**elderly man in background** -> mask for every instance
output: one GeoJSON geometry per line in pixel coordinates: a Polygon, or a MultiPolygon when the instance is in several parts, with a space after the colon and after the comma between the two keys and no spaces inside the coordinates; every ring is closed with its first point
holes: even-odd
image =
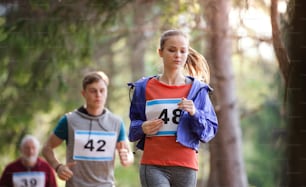
{"type": "Polygon", "coordinates": [[[29,187],[33,186],[38,187],[57,187],[57,185],[54,170],[46,161],[39,157],[39,152],[40,144],[38,140],[34,136],[30,135],[26,135],[21,141],[20,146],[20,158],[8,164],[4,170],[0,179],[0,187],[22,187],[20,186],[29,187]]]}

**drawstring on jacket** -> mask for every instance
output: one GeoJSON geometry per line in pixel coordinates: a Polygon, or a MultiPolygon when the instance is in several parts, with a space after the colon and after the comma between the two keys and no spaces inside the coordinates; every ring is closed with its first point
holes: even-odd
{"type": "Polygon", "coordinates": [[[90,140],[92,129],[92,119],[90,120],[90,124],[89,133],[88,140],[90,140]]]}

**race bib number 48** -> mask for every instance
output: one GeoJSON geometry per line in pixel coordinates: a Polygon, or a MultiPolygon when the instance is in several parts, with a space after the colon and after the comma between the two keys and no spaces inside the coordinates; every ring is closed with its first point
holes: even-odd
{"type": "Polygon", "coordinates": [[[146,116],[148,120],[161,119],[164,121],[164,124],[157,134],[154,135],[156,136],[173,136],[176,134],[177,130],[177,125],[178,125],[181,113],[181,109],[180,108],[179,110],[177,105],[181,100],[180,98],[177,98],[173,99],[159,99],[147,101],[146,106],[146,116]]]}
{"type": "Polygon", "coordinates": [[[76,160],[80,160],[101,161],[108,161],[113,160],[113,157],[117,140],[116,132],[112,132],[92,131],[86,131],[76,130],[75,133],[75,137],[74,150],[73,159],[76,160]]]}

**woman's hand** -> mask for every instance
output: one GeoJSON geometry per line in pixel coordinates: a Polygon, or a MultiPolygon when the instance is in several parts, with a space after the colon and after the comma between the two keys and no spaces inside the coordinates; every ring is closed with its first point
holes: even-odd
{"type": "Polygon", "coordinates": [[[157,120],[151,120],[145,121],[142,125],[142,129],[145,134],[149,135],[153,135],[157,133],[162,126],[164,122],[160,119],[155,119],[157,120]]]}
{"type": "Polygon", "coordinates": [[[186,98],[182,98],[182,101],[178,103],[178,108],[186,111],[192,116],[195,114],[196,110],[196,109],[192,100],[187,100],[186,98]]]}

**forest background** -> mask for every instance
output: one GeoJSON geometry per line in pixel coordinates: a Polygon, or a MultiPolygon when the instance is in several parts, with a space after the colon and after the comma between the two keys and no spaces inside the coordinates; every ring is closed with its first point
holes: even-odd
{"type": "MultiPolygon", "coordinates": [[[[270,8],[272,3],[268,0],[243,0],[223,1],[228,11],[228,22],[216,22],[214,27],[210,21],[220,13],[218,6],[212,6],[214,1],[181,0],[177,1],[155,0],[116,0],[110,1],[64,0],[43,2],[36,0],[25,0],[21,1],[4,1],[0,3],[0,115],[0,172],[10,162],[19,156],[18,143],[25,134],[35,134],[43,144],[62,115],[82,105],[83,101],[80,93],[82,75],[91,70],[104,70],[111,78],[107,108],[122,117],[128,130],[129,122],[128,114],[129,106],[129,90],[126,84],[145,76],[161,73],[162,62],[157,53],[160,34],[167,29],[178,28],[187,32],[191,37],[191,46],[204,55],[207,59],[212,71],[212,86],[217,88],[211,95],[218,113],[220,107],[213,95],[218,94],[218,72],[212,55],[217,48],[212,46],[211,39],[216,27],[226,25],[230,31],[225,36],[231,40],[227,49],[219,56],[227,61],[228,66],[224,66],[224,71],[233,70],[228,72],[228,76],[235,83],[224,87],[234,94],[234,104],[237,110],[233,114],[238,116],[239,122],[233,123],[239,151],[231,150],[241,158],[237,174],[242,176],[242,186],[265,187],[280,186],[285,182],[283,176],[286,129],[284,114],[284,91],[285,84],[281,74],[273,46],[270,8]]],[[[198,186],[206,187],[211,179],[213,153],[209,144],[202,144],[199,154],[200,164],[198,179],[198,186]]],[[[118,187],[139,187],[138,172],[138,162],[140,154],[136,154],[136,162],[132,167],[124,168],[117,163],[115,172],[118,187]]],[[[278,14],[281,20],[287,17],[286,9],[288,1],[278,0],[278,14]]],[[[65,148],[63,145],[57,152],[58,157],[65,163],[65,148]]],[[[224,146],[232,143],[226,140],[224,146]]],[[[61,186],[64,182],[58,181],[61,186]]]]}

